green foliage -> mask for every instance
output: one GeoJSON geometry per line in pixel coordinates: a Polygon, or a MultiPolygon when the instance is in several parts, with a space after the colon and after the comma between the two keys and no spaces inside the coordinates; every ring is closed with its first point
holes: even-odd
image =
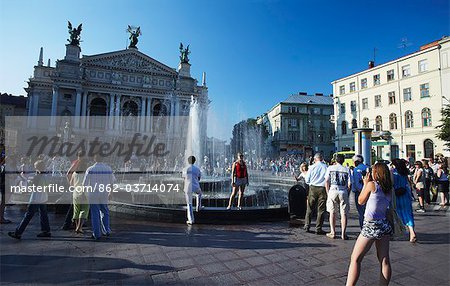
{"type": "Polygon", "coordinates": [[[447,142],[443,145],[447,146],[447,149],[450,150],[450,105],[446,105],[446,107],[441,110],[442,117],[441,122],[443,123],[436,127],[439,130],[436,137],[445,142],[447,142]]]}

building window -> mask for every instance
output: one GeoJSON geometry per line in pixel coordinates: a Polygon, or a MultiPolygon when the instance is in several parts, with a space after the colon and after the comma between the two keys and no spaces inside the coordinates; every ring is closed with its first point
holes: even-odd
{"type": "Polygon", "coordinates": [[[350,85],[350,92],[355,92],[356,88],[355,82],[351,82],[350,85]]]}
{"type": "Polygon", "coordinates": [[[346,94],[345,93],[345,86],[343,85],[339,87],[339,91],[340,95],[346,94]]]}
{"type": "Polygon", "coordinates": [[[375,95],[375,107],[381,107],[381,95],[375,95]]]}
{"type": "Polygon", "coordinates": [[[423,127],[427,127],[432,126],[431,117],[431,112],[429,108],[423,108],[422,111],[422,125],[423,127]]]}
{"type": "Polygon", "coordinates": [[[404,101],[408,101],[412,100],[411,88],[404,88],[403,91],[403,95],[404,101]]]}
{"type": "Polygon", "coordinates": [[[67,93],[63,95],[64,100],[71,100],[72,98],[72,94],[67,93]]]}
{"type": "Polygon", "coordinates": [[[402,77],[404,78],[410,76],[410,65],[406,65],[402,67],[402,77]]]}
{"type": "Polygon", "coordinates": [[[357,125],[357,120],[356,119],[352,119],[352,129],[354,129],[358,128],[357,125]]]}
{"type": "Polygon", "coordinates": [[[426,84],[421,84],[420,87],[420,94],[421,98],[427,97],[431,96],[429,94],[429,83],[424,83],[426,84]]]}
{"type": "Polygon", "coordinates": [[[375,85],[379,85],[380,83],[380,74],[377,74],[373,76],[373,84],[375,85]]]}
{"type": "Polygon", "coordinates": [[[424,140],[424,157],[427,158],[434,158],[434,144],[432,140],[428,139],[424,140]]]}
{"type": "Polygon", "coordinates": [[[369,120],[366,116],[364,119],[363,117],[363,128],[369,128],[369,120]]]}
{"type": "Polygon", "coordinates": [[[413,114],[412,111],[409,110],[405,112],[405,127],[408,128],[413,128],[414,126],[413,118],[413,114]]]}
{"type": "Polygon", "coordinates": [[[341,103],[340,106],[340,113],[345,113],[345,103],[341,103]]]}
{"type": "Polygon", "coordinates": [[[392,92],[388,92],[389,105],[390,104],[395,104],[396,102],[395,92],[393,90],[392,92]]]}
{"type": "Polygon", "coordinates": [[[393,69],[388,71],[387,72],[387,81],[391,81],[395,79],[394,76],[394,71],[393,69]]]}
{"type": "Polygon", "coordinates": [[[382,118],[381,116],[377,116],[375,120],[375,131],[382,131],[382,118]]]}
{"type": "Polygon", "coordinates": [[[419,61],[418,65],[419,69],[419,73],[424,72],[428,70],[428,65],[427,60],[422,60],[420,61],[419,61]]]}
{"type": "Polygon", "coordinates": [[[368,105],[368,98],[363,98],[362,101],[362,108],[363,110],[367,110],[369,108],[368,105]]]}
{"type": "Polygon", "coordinates": [[[391,113],[389,116],[389,122],[390,130],[396,130],[397,128],[397,117],[395,113],[391,113]]]}
{"type": "Polygon", "coordinates": [[[347,123],[346,121],[342,121],[341,127],[342,135],[346,135],[347,133],[347,123]]]}
{"type": "Polygon", "coordinates": [[[351,110],[352,112],[356,112],[356,101],[351,101],[351,110]]]}
{"type": "Polygon", "coordinates": [[[367,78],[363,78],[365,79],[361,79],[361,89],[363,89],[367,88],[367,78]]]}

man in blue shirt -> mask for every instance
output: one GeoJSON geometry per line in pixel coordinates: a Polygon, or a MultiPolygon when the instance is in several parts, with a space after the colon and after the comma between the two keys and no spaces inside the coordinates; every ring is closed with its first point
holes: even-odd
{"type": "Polygon", "coordinates": [[[362,190],[363,186],[363,178],[367,172],[368,170],[368,166],[364,164],[364,160],[363,156],[359,155],[356,155],[352,158],[355,164],[355,168],[353,170],[351,178],[352,188],[353,193],[354,191],[355,203],[358,212],[360,228],[362,228],[364,218],[365,206],[366,205],[361,205],[358,203],[358,199],[359,195],[362,190]]]}
{"type": "Polygon", "coordinates": [[[308,197],[307,210],[305,218],[305,224],[304,229],[309,232],[311,220],[311,214],[313,209],[317,208],[316,234],[321,235],[326,234],[326,232],[322,230],[324,219],[324,215],[326,208],[327,195],[325,187],[325,176],[327,169],[327,165],[323,161],[323,157],[321,153],[316,153],[314,157],[314,163],[309,169],[307,173],[305,178],[305,182],[310,186],[309,191],[308,197]]]}

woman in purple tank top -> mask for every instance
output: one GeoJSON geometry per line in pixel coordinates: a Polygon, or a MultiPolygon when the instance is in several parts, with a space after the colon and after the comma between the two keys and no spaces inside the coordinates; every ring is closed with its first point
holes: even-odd
{"type": "Polygon", "coordinates": [[[389,246],[390,234],[392,234],[392,229],[386,218],[386,213],[392,197],[392,182],[389,169],[387,165],[383,163],[376,163],[373,167],[372,172],[367,174],[364,178],[364,186],[358,198],[358,203],[362,205],[366,204],[366,208],[364,218],[363,227],[360,234],[357,239],[352,253],[351,258],[346,285],[356,285],[361,271],[361,263],[365,255],[370,249],[374,242],[377,250],[377,255],[381,268],[380,285],[388,285],[391,278],[391,268],[389,254],[389,246]]]}

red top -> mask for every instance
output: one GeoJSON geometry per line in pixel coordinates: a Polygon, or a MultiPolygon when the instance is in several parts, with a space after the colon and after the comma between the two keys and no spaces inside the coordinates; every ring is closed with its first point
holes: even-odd
{"type": "Polygon", "coordinates": [[[242,164],[242,165],[238,162],[236,162],[235,165],[235,173],[237,178],[246,178],[247,176],[247,169],[245,163],[242,164]]]}

